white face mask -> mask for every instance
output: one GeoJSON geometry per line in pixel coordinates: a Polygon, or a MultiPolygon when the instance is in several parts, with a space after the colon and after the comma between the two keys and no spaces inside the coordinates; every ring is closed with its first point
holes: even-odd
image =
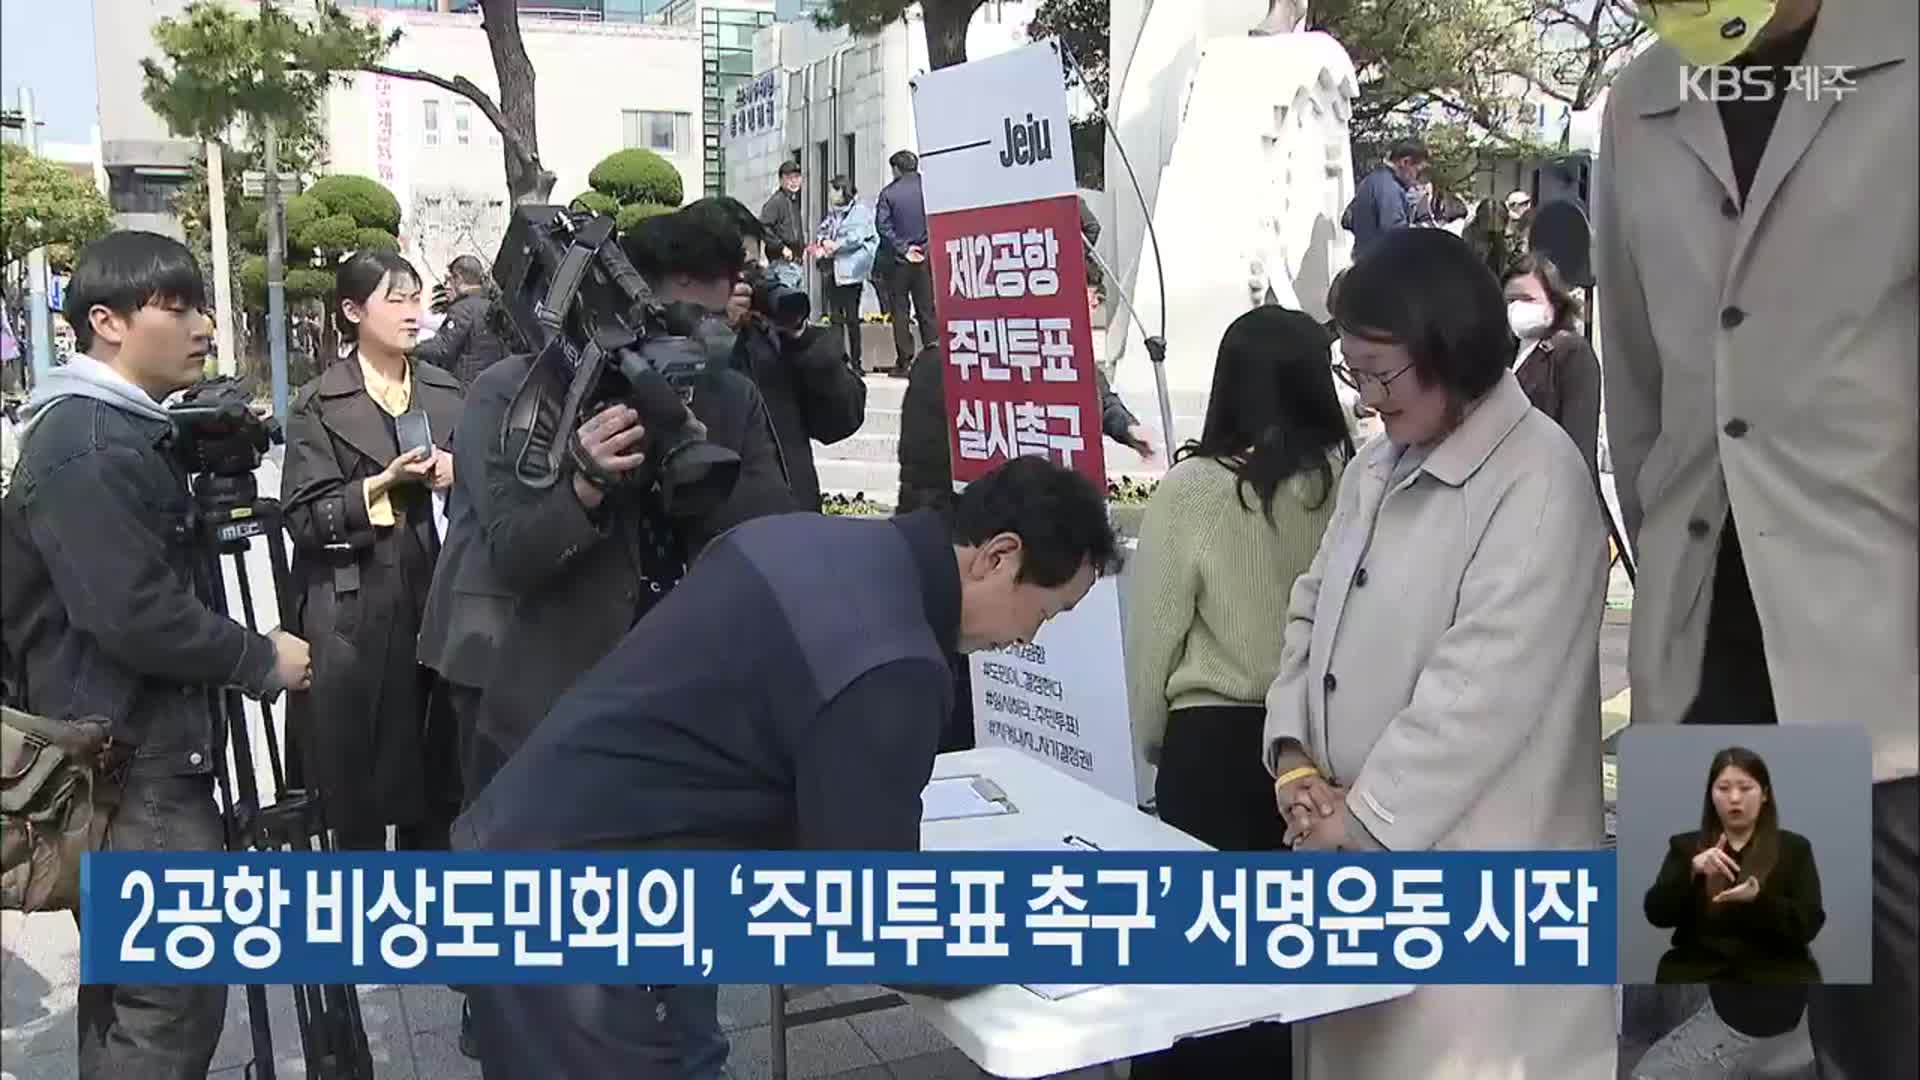
{"type": "Polygon", "coordinates": [[[1515,335],[1524,340],[1532,340],[1543,336],[1552,325],[1553,315],[1550,305],[1534,301],[1516,300],[1508,304],[1509,324],[1515,335]]]}

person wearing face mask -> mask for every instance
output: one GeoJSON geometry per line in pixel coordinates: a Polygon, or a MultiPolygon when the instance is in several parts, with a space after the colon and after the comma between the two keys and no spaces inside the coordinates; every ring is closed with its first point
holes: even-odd
{"type": "Polygon", "coordinates": [[[824,257],[820,263],[825,274],[830,316],[837,331],[845,334],[847,354],[855,373],[862,370],[860,307],[879,242],[873,210],[857,201],[857,192],[851,180],[844,176],[837,176],[828,184],[832,209],[820,224],[815,241],[815,255],[824,257]]]}
{"type": "Polygon", "coordinates": [[[1513,362],[1516,378],[1534,406],[1558,423],[1576,445],[1598,482],[1597,451],[1601,396],[1600,368],[1597,356],[1579,329],[1579,304],[1551,261],[1540,255],[1528,255],[1512,267],[1504,283],[1509,325],[1518,343],[1513,362]]]}
{"type": "MultiPolygon", "coordinates": [[[[1385,429],[1345,468],[1330,523],[1311,564],[1291,588],[1278,675],[1268,690],[1262,748],[1289,843],[1297,850],[1588,850],[1604,843],[1598,648],[1607,572],[1605,533],[1588,468],[1563,432],[1531,405],[1511,371],[1512,340],[1500,286],[1463,240],[1440,229],[1396,230],[1349,270],[1333,300],[1344,354],[1339,372],[1379,414],[1385,429]]],[[[1609,987],[1426,986],[1392,1002],[1293,1025],[1303,1080],[1385,1077],[1475,1078],[1526,1074],[1574,1080],[1614,1080],[1618,1055],[1609,987]]]]}
{"type": "MultiPolygon", "coordinates": [[[[1821,1077],[1913,1076],[1920,1068],[1920,938],[1913,913],[1920,905],[1920,627],[1920,428],[1920,349],[1920,207],[1903,181],[1920,170],[1907,129],[1920,106],[1920,8],[1911,3],[1804,0],[1716,0],[1713,4],[1641,3],[1660,43],[1640,53],[1613,82],[1601,128],[1592,193],[1593,251],[1612,467],[1637,574],[1629,663],[1634,723],[1845,725],[1864,727],[1872,741],[1873,985],[1820,987],[1807,995],[1806,1026],[1821,1077]],[[1714,101],[1692,90],[1700,68],[1733,67],[1744,91],[1714,101]]],[[[1700,1076],[1743,1075],[1760,1043],[1795,1028],[1800,1015],[1762,987],[1714,986],[1695,1050],[1700,1076]]]]}
{"type": "Polygon", "coordinates": [[[434,692],[434,675],[417,661],[417,639],[441,541],[434,519],[434,494],[452,488],[456,465],[449,447],[463,407],[462,386],[451,373],[410,359],[422,313],[422,282],[410,263],[397,253],[369,250],[351,256],[336,269],[335,312],[340,333],[354,348],[297,391],[291,403],[282,485],[300,632],[316,643],[313,687],[290,701],[290,743],[298,747],[303,779],[323,793],[327,819],[341,849],[385,849],[390,824],[399,849],[439,849],[459,800],[455,726],[434,692]]]}
{"type": "MultiPolygon", "coordinates": [[[[960,492],[949,516],[930,510],[881,521],[794,513],[747,522],[718,540],[667,599],[574,686],[455,825],[455,845],[462,850],[918,850],[923,789],[954,699],[946,656],[1030,641],[1049,619],[1075,606],[1120,557],[1102,493],[1083,475],[1044,458],[1023,455],[1001,465],[960,492]]],[[[678,1036],[654,1002],[697,987],[484,986],[474,999],[488,1080],[675,1080],[688,1075],[678,1036]]]]}

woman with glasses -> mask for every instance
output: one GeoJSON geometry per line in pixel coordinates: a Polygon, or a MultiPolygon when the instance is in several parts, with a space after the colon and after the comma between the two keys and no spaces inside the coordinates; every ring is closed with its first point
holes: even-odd
{"type": "MultiPolygon", "coordinates": [[[[1500,284],[1464,241],[1442,230],[1400,230],[1350,269],[1334,300],[1344,359],[1337,371],[1381,417],[1384,429],[1345,470],[1331,524],[1312,565],[1291,590],[1281,669],[1266,698],[1264,760],[1294,849],[1366,851],[1597,849],[1603,845],[1598,640],[1607,569],[1604,531],[1586,464],[1557,424],[1533,408],[1511,371],[1513,344],[1500,284]]],[[[1610,987],[1426,986],[1394,1001],[1293,1026],[1305,1080],[1407,1076],[1445,1080],[1538,1075],[1564,1080],[1612,1080],[1617,1056],[1610,987]]]]}

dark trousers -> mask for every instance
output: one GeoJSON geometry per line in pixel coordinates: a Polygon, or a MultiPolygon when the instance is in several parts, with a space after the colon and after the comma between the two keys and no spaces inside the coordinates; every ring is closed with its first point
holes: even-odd
{"type": "MultiPolygon", "coordinates": [[[[395,823],[393,851],[440,851],[448,849],[448,829],[461,804],[460,753],[461,739],[450,686],[426,667],[415,668],[425,687],[422,697],[426,704],[422,730],[424,774],[418,780],[426,792],[424,817],[421,821],[395,823]]],[[[334,827],[335,846],[341,851],[378,851],[387,849],[386,823],[358,823],[346,828],[334,827]]]]}
{"type": "Polygon", "coordinates": [[[865,286],[863,282],[846,285],[836,284],[829,277],[826,287],[830,318],[834,326],[843,330],[846,338],[848,356],[856,370],[863,372],[860,309],[865,286]]]}
{"type": "MultiPolygon", "coordinates": [[[[83,1080],[204,1080],[224,1027],[228,988],[222,985],[80,985],[77,995],[78,1043],[78,1076],[83,1080]]],[[[130,773],[103,848],[110,851],[203,852],[224,850],[225,838],[210,776],[145,776],[130,773]]]]}
{"type": "Polygon", "coordinates": [[[928,262],[910,263],[903,258],[896,263],[891,283],[893,293],[891,318],[896,355],[896,371],[904,372],[909,369],[916,354],[913,336],[908,317],[910,310],[917,323],[921,348],[938,344],[930,271],[928,262]]]}
{"type": "MultiPolygon", "coordinates": [[[[1223,851],[1281,851],[1286,830],[1277,810],[1271,778],[1251,748],[1258,747],[1266,715],[1263,705],[1193,707],[1176,710],[1169,716],[1155,781],[1156,802],[1161,820],[1223,851]]],[[[1282,1080],[1292,1075],[1290,1028],[1281,1024],[1264,1023],[1237,1030],[1180,1042],[1165,1051],[1133,1060],[1130,1073],[1133,1080],[1182,1080],[1195,1077],[1282,1080]]]]}
{"type": "Polygon", "coordinates": [[[483,691],[479,688],[464,686],[444,680],[441,685],[455,727],[455,751],[462,777],[460,804],[462,808],[470,804],[478,793],[475,778],[466,775],[471,757],[483,691]]]}
{"type": "Polygon", "coordinates": [[[1872,984],[1863,986],[1823,986],[1810,988],[1807,1016],[1820,1080],[1861,1080],[1913,1076],[1920,1066],[1915,1021],[1920,999],[1915,980],[1920,979],[1920,791],[1920,777],[1874,784],[1872,807],[1873,902],[1872,907],[1872,984]]]}
{"type": "Polygon", "coordinates": [[[472,987],[470,992],[484,1080],[600,1080],[614,1076],[632,1080],[723,1080],[729,1044],[718,1023],[716,986],[560,985],[525,984],[472,987]]]}

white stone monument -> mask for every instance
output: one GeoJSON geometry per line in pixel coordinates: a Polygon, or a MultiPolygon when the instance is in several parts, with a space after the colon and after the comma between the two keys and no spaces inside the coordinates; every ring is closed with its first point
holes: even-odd
{"type": "Polygon", "coordinates": [[[1108,211],[1114,247],[1106,254],[1135,306],[1134,318],[1117,311],[1107,339],[1119,356],[1113,383],[1158,428],[1153,374],[1141,338],[1162,328],[1161,272],[1165,278],[1166,373],[1179,440],[1195,436],[1221,335],[1232,320],[1253,306],[1271,301],[1325,318],[1325,294],[1334,274],[1350,261],[1350,237],[1338,222],[1355,189],[1348,130],[1356,76],[1344,48],[1326,34],[1300,31],[1305,4],[1254,0],[1157,1],[1114,0],[1113,24],[1115,67],[1113,126],[1139,180],[1146,207],[1136,198],[1113,140],[1108,145],[1108,211]],[[1158,265],[1144,224],[1150,214],[1160,247],[1158,265]]]}

